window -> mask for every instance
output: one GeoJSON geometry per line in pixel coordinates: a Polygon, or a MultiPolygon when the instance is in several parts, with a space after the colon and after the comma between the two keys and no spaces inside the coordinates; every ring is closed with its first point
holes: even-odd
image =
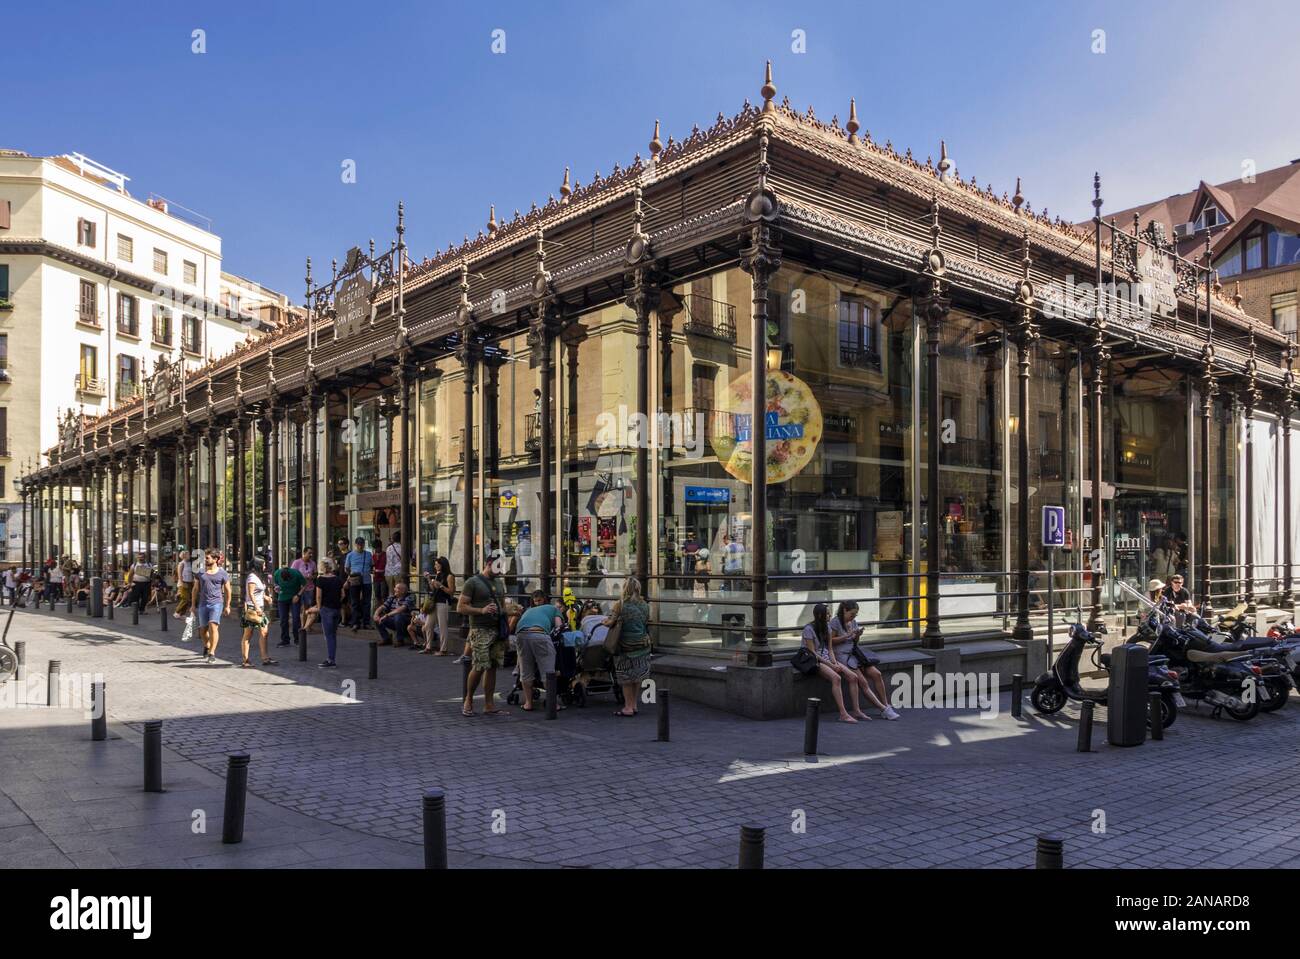
{"type": "Polygon", "coordinates": [[[1219,258],[1214,261],[1214,267],[1218,272],[1220,279],[1224,279],[1241,274],[1241,248],[1239,242],[1233,242],[1219,258]]]}
{"type": "Polygon", "coordinates": [[[1280,332],[1292,335],[1297,333],[1297,293],[1293,292],[1274,295],[1271,299],[1271,314],[1274,327],[1280,332]]]}
{"type": "MultiPolygon", "coordinates": [[[[7,408],[0,408],[0,455],[11,456],[11,452],[8,440],[7,421],[7,408]]],[[[3,484],[3,473],[0,471],[0,488],[3,484]]]]}
{"type": "Polygon", "coordinates": [[[92,325],[98,325],[97,292],[97,286],[93,281],[80,280],[80,294],[78,310],[78,321],[92,325]]]}
{"type": "Polygon", "coordinates": [[[1245,238],[1244,243],[1244,271],[1258,270],[1263,267],[1262,250],[1262,238],[1259,234],[1245,238]]]}
{"type": "Polygon", "coordinates": [[[0,264],[0,299],[8,300],[9,296],[9,267],[5,264],[0,264]]]}
{"type": "Polygon", "coordinates": [[[171,314],[167,308],[160,304],[155,304],[153,308],[153,317],[152,338],[154,343],[165,345],[169,347],[172,345],[171,314]]]}
{"type": "Polygon", "coordinates": [[[155,272],[165,276],[168,272],[168,257],[165,251],[155,248],[153,251],[153,268],[155,272]]]}
{"type": "Polygon", "coordinates": [[[133,238],[118,233],[117,240],[117,257],[127,263],[133,262],[133,238]]]}
{"type": "Polygon", "coordinates": [[[839,360],[840,366],[880,370],[878,321],[874,304],[855,296],[842,296],[839,302],[838,311],[839,360]]]}
{"type": "MultiPolygon", "coordinates": [[[[0,334],[0,369],[8,369],[8,333],[0,334]]],[[[4,431],[0,431],[1,436],[4,431]]]]}
{"type": "Polygon", "coordinates": [[[79,387],[84,390],[96,388],[97,384],[97,350],[95,346],[83,344],[80,349],[80,360],[79,387]]]}
{"type": "Polygon", "coordinates": [[[78,244],[83,246],[94,247],[96,244],[96,224],[92,221],[79,217],[77,230],[78,244]]]}
{"type": "Polygon", "coordinates": [[[202,330],[199,317],[192,315],[185,315],[183,319],[182,338],[182,349],[186,352],[197,355],[202,355],[202,330]]]}
{"type": "Polygon", "coordinates": [[[1268,250],[1267,264],[1269,268],[1300,264],[1300,235],[1269,228],[1267,232],[1268,250]]]}
{"type": "Polygon", "coordinates": [[[195,263],[188,261],[183,261],[183,279],[185,284],[194,285],[197,283],[197,267],[195,263]]]}
{"type": "Polygon", "coordinates": [[[136,357],[128,355],[119,355],[119,362],[118,377],[120,383],[124,385],[129,384],[134,385],[137,381],[138,365],[138,361],[136,357]]]}
{"type": "Polygon", "coordinates": [[[692,367],[692,405],[696,410],[710,411],[715,408],[715,386],[717,375],[717,368],[706,364],[694,363],[692,367]]]}
{"type": "Polygon", "coordinates": [[[1207,204],[1203,209],[1196,221],[1196,227],[1198,231],[1203,229],[1212,228],[1224,222],[1217,208],[1211,204],[1207,204]]]}
{"type": "Polygon", "coordinates": [[[138,305],[135,297],[119,292],[117,310],[118,314],[117,327],[119,333],[134,337],[139,336],[138,319],[138,305]]]}
{"type": "Polygon", "coordinates": [[[11,201],[6,199],[0,199],[0,229],[9,229],[11,226],[11,201]]]}

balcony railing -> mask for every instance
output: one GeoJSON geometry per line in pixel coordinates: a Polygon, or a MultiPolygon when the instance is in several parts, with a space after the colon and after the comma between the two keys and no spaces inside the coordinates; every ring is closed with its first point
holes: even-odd
{"type": "Polygon", "coordinates": [[[674,444],[683,440],[693,443],[701,439],[711,442],[718,437],[734,437],[736,433],[735,414],[729,411],[702,407],[691,407],[683,411],[682,429],[683,437],[673,437],[674,444]]]}
{"type": "Polygon", "coordinates": [[[74,374],[74,389],[79,392],[101,396],[106,395],[106,387],[104,379],[83,373],[74,374]]]}
{"type": "Polygon", "coordinates": [[[123,335],[135,338],[139,338],[139,326],[138,322],[134,320],[126,321],[119,319],[116,324],[116,329],[119,335],[123,335]]]}
{"type": "Polygon", "coordinates": [[[94,309],[83,305],[76,308],[76,322],[82,325],[92,327],[98,329],[102,329],[103,325],[101,315],[94,309]]]}
{"type": "Polygon", "coordinates": [[[525,427],[524,446],[525,450],[530,452],[540,449],[541,429],[541,412],[536,412],[525,415],[525,427]]]}
{"type": "Polygon", "coordinates": [[[200,341],[187,338],[183,336],[181,342],[181,347],[183,351],[192,355],[198,356],[202,356],[202,346],[200,341]]]}
{"type": "Polygon", "coordinates": [[[14,304],[11,298],[7,295],[0,295],[0,312],[5,312],[10,311],[14,308],[14,304]]]}
{"type": "Polygon", "coordinates": [[[841,345],[839,351],[839,362],[841,367],[879,371],[881,367],[881,360],[880,355],[877,351],[865,348],[841,345]]]}
{"type": "Polygon", "coordinates": [[[118,382],[115,392],[117,401],[124,402],[144,395],[144,391],[143,384],[135,380],[125,379],[118,382]]]}
{"type": "Polygon", "coordinates": [[[687,316],[684,326],[685,332],[715,338],[734,343],[736,339],[736,309],[733,305],[698,294],[691,293],[683,296],[683,305],[687,316]]]}
{"type": "Polygon", "coordinates": [[[5,458],[12,456],[10,441],[9,435],[0,435],[0,457],[5,458]]]}

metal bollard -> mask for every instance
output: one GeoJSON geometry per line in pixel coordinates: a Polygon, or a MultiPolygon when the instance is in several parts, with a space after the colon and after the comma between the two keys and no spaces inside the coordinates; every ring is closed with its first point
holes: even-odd
{"type": "Polygon", "coordinates": [[[167,632],[169,628],[168,621],[168,615],[166,607],[160,604],[159,608],[160,614],[160,623],[162,632],[167,632]]]}
{"type": "Polygon", "coordinates": [[[1021,718],[1022,714],[1023,696],[1023,686],[1024,676],[1021,674],[1013,674],[1011,685],[1011,716],[1014,718],[1021,718]]]}
{"type": "Polygon", "coordinates": [[[110,621],[114,619],[114,604],[111,600],[106,604],[105,611],[107,617],[110,621]]]}
{"type": "Polygon", "coordinates": [[[430,788],[423,793],[423,830],[424,860],[426,869],[448,869],[445,793],[441,788],[430,788]]]}
{"type": "Polygon", "coordinates": [[[92,741],[107,741],[106,703],[105,692],[105,682],[92,682],[92,741]]]}
{"type": "Polygon", "coordinates": [[[88,598],[89,615],[93,618],[103,618],[104,614],[103,591],[103,582],[102,577],[91,577],[88,598]]]}
{"type": "Polygon", "coordinates": [[[301,662],[306,662],[308,653],[307,634],[305,629],[300,629],[298,643],[298,660],[301,662]]]}
{"type": "Polygon", "coordinates": [[[74,596],[70,591],[66,597],[66,612],[71,615],[74,611],[74,596]]]}
{"type": "Polygon", "coordinates": [[[670,702],[669,689],[660,689],[657,694],[658,701],[657,706],[657,742],[670,742],[670,702]]]}
{"type": "Polygon", "coordinates": [[[368,679],[374,680],[378,678],[378,644],[376,640],[369,643],[369,660],[368,679]]]}
{"type": "Polygon", "coordinates": [[[25,680],[26,674],[25,658],[26,654],[26,641],[16,641],[15,646],[16,660],[17,658],[16,680],[20,682],[25,680]]]}
{"type": "Polygon", "coordinates": [[[742,826],[741,830],[738,868],[743,869],[763,869],[764,863],[765,827],[742,826]]]}
{"type": "Polygon", "coordinates": [[[551,720],[556,719],[558,714],[558,675],[553,669],[545,674],[545,691],[546,719],[551,720]]]}
{"type": "Polygon", "coordinates": [[[222,840],[223,844],[234,844],[242,842],[243,837],[246,801],[246,790],[250,756],[247,752],[228,754],[228,760],[222,840]]]}
{"type": "Polygon", "coordinates": [[[1060,836],[1053,834],[1044,834],[1037,837],[1035,864],[1035,869],[1063,869],[1063,840],[1060,836]]]}
{"type": "Polygon", "coordinates": [[[817,752],[820,714],[820,699],[811,697],[807,700],[805,714],[804,745],[804,757],[816,756],[817,752]]]}
{"type": "Polygon", "coordinates": [[[57,660],[50,660],[47,672],[47,706],[56,707],[60,705],[59,689],[60,685],[61,662],[57,660]]]}
{"type": "Polygon", "coordinates": [[[139,623],[139,609],[138,605],[133,603],[131,607],[132,613],[132,625],[136,627],[139,623]]]}
{"type": "Polygon", "coordinates": [[[161,751],[162,733],[162,720],[153,720],[145,722],[143,747],[144,769],[143,791],[159,793],[163,792],[162,781],[162,755],[161,751]]]}
{"type": "Polygon", "coordinates": [[[1087,752],[1091,751],[1093,716],[1094,712],[1094,703],[1086,700],[1081,707],[1080,721],[1078,734],[1077,751],[1082,752],[1087,752]]]}
{"type": "Polygon", "coordinates": [[[1149,697],[1149,714],[1150,736],[1151,740],[1163,740],[1164,727],[1163,722],[1162,695],[1157,692],[1150,692],[1149,697]]]}

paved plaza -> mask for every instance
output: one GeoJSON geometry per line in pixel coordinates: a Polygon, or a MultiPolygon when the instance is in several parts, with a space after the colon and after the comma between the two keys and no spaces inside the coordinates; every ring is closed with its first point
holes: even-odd
{"type": "Polygon", "coordinates": [[[289,648],[276,669],[239,669],[236,626],[227,624],[218,665],[205,665],[173,619],[164,634],[154,613],[132,628],[128,614],[113,623],[61,612],[18,610],[8,639],[27,641],[28,676],[43,676],[48,659],[61,660],[63,674],[102,674],[107,684],[110,739],[91,743],[89,718],[80,708],[0,708],[0,861],[11,867],[319,867],[421,865],[421,793],[441,785],[448,795],[448,835],[452,866],[722,867],[735,865],[739,826],[765,825],[768,867],[1031,867],[1036,835],[1049,830],[1065,837],[1068,867],[1300,866],[1300,821],[1290,812],[1300,773],[1294,761],[1300,706],[1243,725],[1187,708],[1163,741],[1125,750],[1107,746],[1099,723],[1093,753],[1077,754],[1075,716],[1012,719],[1005,693],[996,719],[957,709],[904,709],[902,721],[842,725],[823,715],[818,761],[804,761],[801,719],[757,723],[674,699],[671,743],[656,742],[655,706],[647,703],[635,720],[616,720],[606,696],[548,722],[542,713],[463,719],[459,709],[460,665],[401,649],[380,649],[379,680],[367,680],[367,642],[344,629],[337,670],[318,669],[324,639],[313,634],[307,663],[289,648]],[[246,839],[236,847],[220,843],[226,754],[239,749],[251,753],[246,839]],[[147,719],[164,719],[165,794],[141,792],[141,732],[147,719]],[[206,816],[206,832],[195,832],[196,809],[206,816]]]}

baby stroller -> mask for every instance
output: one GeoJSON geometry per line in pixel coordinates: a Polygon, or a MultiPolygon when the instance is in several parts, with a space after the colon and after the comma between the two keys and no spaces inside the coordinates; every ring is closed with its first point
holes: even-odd
{"type": "Polygon", "coordinates": [[[595,627],[589,636],[584,632],[578,631],[572,634],[576,637],[573,649],[575,661],[575,674],[569,686],[571,699],[580,707],[584,706],[589,695],[611,692],[616,702],[622,707],[624,701],[622,689],[616,680],[612,655],[604,647],[604,638],[609,628],[602,624],[595,627]]]}

